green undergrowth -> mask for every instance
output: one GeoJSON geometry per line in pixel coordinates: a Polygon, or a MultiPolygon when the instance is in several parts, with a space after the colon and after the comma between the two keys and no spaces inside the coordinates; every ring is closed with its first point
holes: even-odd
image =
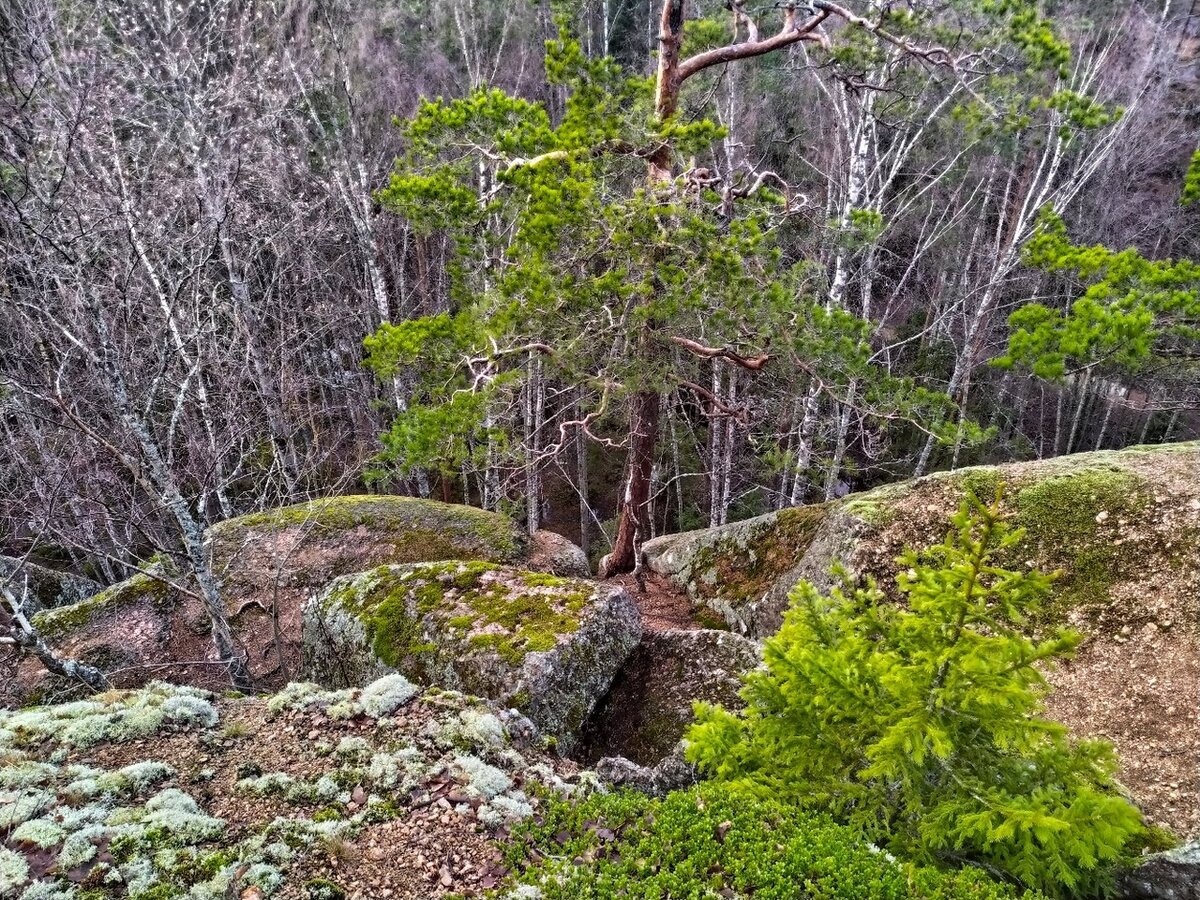
{"type": "Polygon", "coordinates": [[[581,802],[553,802],[543,818],[519,825],[505,850],[506,861],[515,873],[496,897],[540,896],[544,900],[609,900],[613,898],[650,898],[752,897],[756,900],[870,900],[997,900],[1041,898],[1037,892],[1018,892],[973,869],[949,871],[903,864],[859,839],[853,831],[822,816],[804,813],[774,801],[749,799],[711,783],[658,800],[633,793],[595,795],[581,802]]]}

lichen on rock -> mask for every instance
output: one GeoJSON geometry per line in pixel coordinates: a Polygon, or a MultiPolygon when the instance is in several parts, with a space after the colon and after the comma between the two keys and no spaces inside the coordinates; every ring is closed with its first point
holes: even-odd
{"type": "Polygon", "coordinates": [[[420,683],[460,690],[519,709],[546,733],[570,742],[642,634],[636,606],[623,589],[480,562],[452,562],[403,566],[386,566],[335,581],[305,606],[303,669],[307,677],[335,687],[355,686],[396,671],[420,683]]]}

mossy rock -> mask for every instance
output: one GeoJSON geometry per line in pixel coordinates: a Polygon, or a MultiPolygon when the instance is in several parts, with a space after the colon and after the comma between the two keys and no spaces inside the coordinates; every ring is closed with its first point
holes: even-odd
{"type": "Polygon", "coordinates": [[[164,610],[174,592],[167,582],[152,574],[140,573],[131,578],[99,592],[81,601],[69,605],[41,611],[32,617],[32,623],[46,640],[54,640],[70,634],[85,626],[100,622],[102,618],[116,614],[128,607],[146,601],[157,609],[164,610]]]}
{"type": "MultiPolygon", "coordinates": [[[[660,538],[645,545],[648,566],[683,587],[695,602],[720,614],[734,629],[760,639],[774,633],[781,623],[790,589],[802,578],[827,588],[833,566],[843,566],[854,576],[872,575],[889,588],[901,550],[936,543],[945,534],[947,518],[970,493],[989,501],[1003,485],[1003,507],[1012,521],[1025,530],[1025,539],[1012,552],[1010,562],[1059,573],[1052,605],[1042,613],[1042,622],[1070,620],[1075,610],[1107,606],[1151,569],[1190,571],[1200,565],[1200,444],[1192,443],[1124,451],[1082,454],[1043,461],[966,469],[886,486],[820,506],[787,510],[715,529],[660,538]]],[[[1137,618],[1137,609],[1126,609],[1124,615],[1137,618]]]]}
{"type": "Polygon", "coordinates": [[[500,514],[471,507],[409,497],[377,495],[352,495],[326,498],[239,517],[222,522],[210,529],[206,537],[218,558],[228,558],[257,537],[286,530],[307,532],[309,543],[320,545],[333,539],[367,540],[395,563],[461,559],[513,562],[523,559],[527,551],[527,539],[511,520],[500,514]]]}
{"type": "MultiPolygon", "coordinates": [[[[481,560],[496,563],[526,562],[537,547],[507,516],[474,508],[408,497],[364,495],[327,498],[230,519],[211,528],[205,538],[237,639],[246,649],[251,668],[263,687],[277,687],[278,672],[296,669],[300,657],[303,603],[333,579],[387,564],[450,560],[481,560]],[[280,645],[275,645],[275,627],[279,627],[280,645]],[[280,650],[287,665],[279,667],[280,650]]],[[[147,574],[139,574],[83,601],[42,614],[39,623],[49,640],[68,654],[86,659],[111,657],[108,634],[119,634],[125,651],[120,657],[123,687],[142,683],[146,674],[219,688],[220,670],[208,664],[187,668],[183,661],[212,659],[208,617],[199,599],[199,588],[189,576],[173,575],[169,580],[183,589],[178,591],[150,576],[167,570],[158,562],[147,574]]],[[[42,674],[30,670],[29,679],[42,679],[42,674]]],[[[569,557],[569,546],[556,557],[569,557]]]]}
{"type": "Polygon", "coordinates": [[[676,581],[698,605],[716,613],[734,630],[758,636],[771,633],[778,627],[779,614],[771,597],[773,587],[800,563],[815,538],[829,509],[822,505],[788,509],[719,528],[667,536],[647,542],[643,549],[649,568],[676,581]]]}
{"type": "Polygon", "coordinates": [[[336,580],[305,605],[302,667],[305,677],[333,687],[359,686],[387,672],[397,671],[418,682],[458,690],[516,708],[566,749],[642,635],[637,607],[622,588],[528,571],[481,561],[384,566],[336,580]]]}

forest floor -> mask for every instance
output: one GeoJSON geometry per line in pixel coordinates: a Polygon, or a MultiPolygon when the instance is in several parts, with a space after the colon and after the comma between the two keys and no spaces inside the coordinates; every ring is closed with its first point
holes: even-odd
{"type": "MultiPolygon", "coordinates": [[[[200,897],[289,900],[415,900],[449,894],[475,896],[499,884],[505,873],[500,849],[514,819],[505,817],[514,808],[536,815],[548,796],[573,792],[587,779],[576,764],[507,736],[494,715],[453,693],[428,691],[388,715],[342,717],[331,704],[340,694],[324,694],[315,704],[270,710],[270,698],[212,698],[220,720],[212,727],[182,730],[166,727],[141,739],[124,742],[102,741],[85,749],[65,748],[53,757],[63,785],[45,784],[58,798],[42,819],[66,823],[85,820],[97,802],[79,793],[80,772],[99,779],[118,777],[123,767],[162,763],[169,775],[137,795],[141,798],[181,791],[194,798],[202,815],[219,820],[217,836],[170,838],[175,823],[167,823],[165,851],[153,845],[140,852],[154,862],[159,879],[200,897]],[[267,860],[274,893],[253,884],[267,860]]],[[[129,860],[107,837],[92,837],[97,851],[84,864],[64,873],[51,846],[43,851],[0,828],[0,842],[27,856],[31,878],[62,878],[84,887],[129,860]]],[[[13,765],[30,765],[36,777],[44,777],[45,762],[23,763],[15,756],[13,765]]],[[[99,798],[98,808],[111,817],[114,799],[99,798]]],[[[126,794],[116,799],[120,815],[133,798],[126,794]]]]}
{"type": "Polygon", "coordinates": [[[647,572],[640,583],[634,575],[626,575],[613,578],[613,582],[622,586],[636,602],[641,613],[643,626],[647,631],[654,632],[670,630],[696,630],[704,627],[696,618],[694,606],[688,595],[666,577],[647,572]]]}

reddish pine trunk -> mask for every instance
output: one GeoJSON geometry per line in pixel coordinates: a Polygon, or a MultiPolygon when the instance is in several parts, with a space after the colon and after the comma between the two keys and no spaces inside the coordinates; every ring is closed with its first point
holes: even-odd
{"type": "Polygon", "coordinates": [[[612,551],[602,564],[600,575],[604,577],[631,572],[636,569],[642,541],[649,535],[650,498],[651,480],[661,412],[661,395],[656,391],[641,391],[635,397],[631,415],[630,446],[620,517],[612,551]]]}

